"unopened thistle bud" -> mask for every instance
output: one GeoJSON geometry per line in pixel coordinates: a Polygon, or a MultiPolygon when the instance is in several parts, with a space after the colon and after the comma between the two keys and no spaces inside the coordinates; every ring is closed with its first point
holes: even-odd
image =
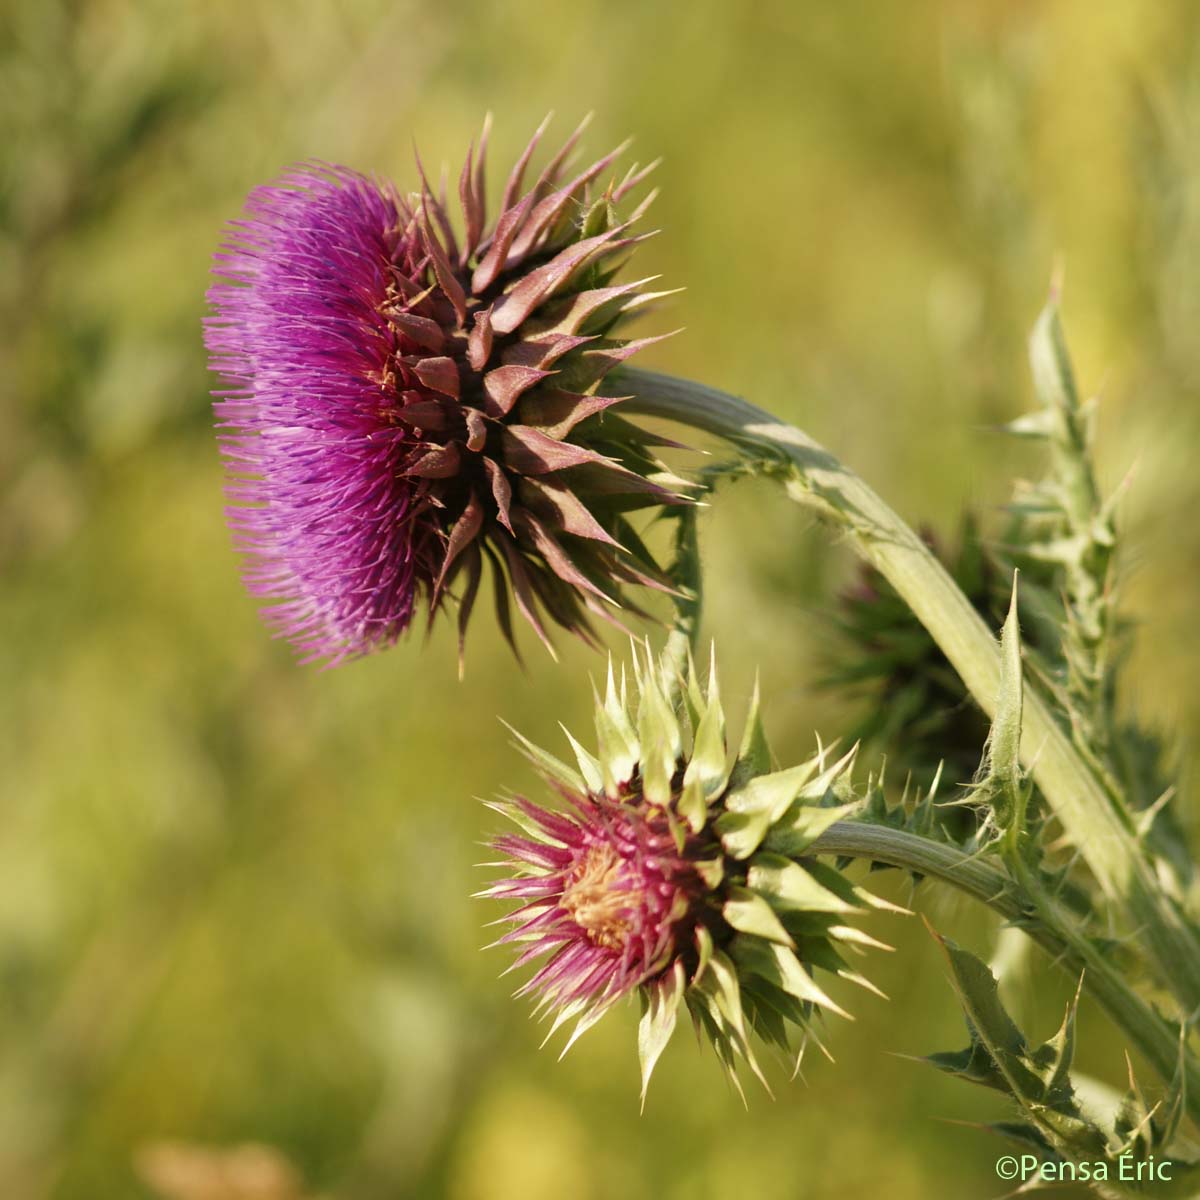
{"type": "MultiPolygon", "coordinates": [[[[865,713],[850,735],[874,752],[886,754],[889,774],[901,778],[910,773],[918,785],[927,789],[938,775],[954,783],[969,780],[978,766],[990,725],[939,647],[902,598],[876,568],[863,565],[855,585],[843,593],[834,621],[843,636],[830,646],[825,687],[863,692],[865,713]]],[[[953,550],[925,529],[921,536],[971,603],[992,628],[1001,624],[1006,610],[1010,573],[1006,574],[983,543],[975,520],[969,514],[963,521],[957,548],[953,550]]],[[[972,822],[968,809],[957,807],[942,810],[963,836],[972,822]]]]}
{"type": "Polygon", "coordinates": [[[597,756],[570,739],[577,765],[572,767],[521,739],[523,749],[563,800],[553,811],[521,798],[492,805],[522,828],[493,842],[511,873],[481,894],[518,903],[500,943],[520,948],[515,967],[542,961],[518,993],[537,996],[539,1012],[555,1014],[551,1032],[574,1019],[570,1043],[622,998],[638,992],[644,1009],[639,1035],[643,1091],[684,1005],[736,1084],[739,1060],[762,1080],[750,1035],[799,1057],[819,1009],[842,1012],[814,977],[817,968],[869,985],[845,964],[838,946],[880,944],[846,923],[851,912],[882,904],[806,851],[829,826],[859,807],[848,792],[853,751],[834,762],[823,752],[794,768],[773,772],[755,701],[738,754],[727,752],[724,717],[714,672],[703,690],[690,670],[685,681],[649,658],[636,665],[634,695],[609,672],[605,697],[596,702],[597,756]]]}
{"type": "Polygon", "coordinates": [[[647,342],[614,340],[616,326],[648,298],[646,280],[614,283],[616,270],[644,235],[632,231],[651,197],[623,218],[617,208],[648,173],[634,168],[589,197],[620,151],[563,180],[578,130],[527,186],[526,172],[542,132],[535,134],[506,181],[494,224],[485,218],[486,128],[459,175],[457,230],[442,188],[407,191],[340,167],[305,163],[252,194],[217,256],[206,335],[212,366],[226,381],[216,406],[229,477],[229,521],[248,562],[244,577],[254,594],[273,600],[267,619],[307,657],[334,663],[397,640],[423,603],[432,619],[452,589],[458,598],[460,644],[485,568],[490,563],[500,628],[511,643],[510,599],[544,641],[549,621],[587,637],[590,614],[607,616],[623,602],[625,585],[670,586],[626,519],[632,509],[677,501],[678,484],[653,456],[654,438],[608,411],[621,397],[600,394],[604,376],[647,342]]]}

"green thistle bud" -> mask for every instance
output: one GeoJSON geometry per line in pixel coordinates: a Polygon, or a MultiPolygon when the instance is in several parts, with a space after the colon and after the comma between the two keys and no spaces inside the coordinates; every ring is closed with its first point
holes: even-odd
{"type": "Polygon", "coordinates": [[[623,670],[618,682],[610,665],[604,697],[595,697],[596,756],[569,736],[577,766],[569,765],[520,738],[526,754],[566,802],[553,812],[522,798],[492,805],[522,828],[493,842],[512,874],[490,885],[481,895],[517,902],[509,931],[498,942],[521,948],[516,967],[543,960],[518,993],[538,996],[538,1011],[554,1016],[551,1032],[574,1020],[572,1042],[623,997],[638,993],[643,1013],[638,1037],[644,1095],[651,1074],[685,1007],[739,1090],[737,1068],[742,1063],[767,1086],[752,1045],[752,1034],[794,1058],[797,1066],[820,1010],[844,1014],[815,977],[819,968],[876,990],[844,962],[842,949],[881,944],[846,923],[849,913],[885,905],[806,852],[823,831],[859,807],[848,789],[854,750],[835,760],[824,748],[801,765],[773,771],[755,697],[740,750],[730,754],[715,669],[703,688],[691,664],[681,679],[666,659],[656,664],[650,654],[635,662],[632,695],[623,670]]]}
{"type": "MultiPolygon", "coordinates": [[[[852,736],[870,749],[886,753],[890,775],[901,778],[910,773],[919,786],[928,788],[939,774],[953,783],[969,781],[978,766],[989,729],[986,716],[973,700],[939,647],[905,602],[877,570],[864,565],[853,587],[841,594],[839,609],[832,618],[840,635],[830,655],[824,685],[832,690],[854,689],[868,700],[852,736]]],[[[963,520],[956,551],[926,530],[922,537],[975,608],[993,628],[1003,620],[1011,572],[1003,571],[986,549],[973,516],[963,520]]]]}

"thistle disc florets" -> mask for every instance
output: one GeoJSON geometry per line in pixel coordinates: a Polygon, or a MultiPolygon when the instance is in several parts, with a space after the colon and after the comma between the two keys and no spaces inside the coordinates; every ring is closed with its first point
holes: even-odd
{"type": "Polygon", "coordinates": [[[632,799],[610,800],[606,795],[566,795],[568,811],[553,813],[518,800],[518,806],[532,827],[531,837],[501,836],[494,845],[514,861],[545,872],[499,883],[495,893],[522,902],[521,924],[511,940],[534,939],[534,956],[555,947],[560,951],[536,973],[523,990],[540,994],[560,1007],[581,1003],[602,1006],[667,968],[688,938],[706,897],[703,881],[693,862],[696,847],[685,844],[681,850],[666,811],[632,799]]]}
{"type": "Polygon", "coordinates": [[[616,269],[645,235],[631,232],[652,196],[622,219],[617,207],[646,177],[636,166],[592,200],[588,193],[621,152],[615,151],[563,181],[578,130],[527,187],[525,175],[542,131],[537,132],[507,179],[494,225],[485,216],[486,129],[458,178],[459,229],[450,218],[444,185],[436,197],[426,181],[412,194],[340,167],[306,164],[253,193],[217,257],[206,336],[213,367],[227,381],[216,405],[231,482],[229,520],[249,560],[245,579],[256,594],[275,600],[268,619],[308,657],[335,662],[397,640],[423,602],[432,617],[451,589],[458,591],[460,642],[487,562],[493,571],[498,622],[511,643],[510,598],[544,641],[545,619],[587,637],[590,614],[608,617],[629,585],[670,586],[626,518],[631,509],[677,501],[679,484],[650,452],[655,439],[608,411],[623,397],[600,394],[604,376],[649,341],[615,340],[615,328],[648,298],[644,280],[615,284],[616,269]]]}
{"type": "Polygon", "coordinates": [[[752,1031],[780,1049],[792,1048],[788,1029],[799,1030],[801,1051],[817,1009],[840,1011],[813,976],[818,967],[866,984],[844,964],[837,945],[879,944],[846,923],[846,914],[879,902],[807,851],[832,823],[859,808],[848,788],[853,752],[833,762],[823,751],[799,767],[773,772],[755,702],[739,752],[729,755],[715,672],[703,690],[690,667],[684,676],[648,657],[636,664],[634,696],[609,673],[605,698],[596,702],[597,756],[571,738],[577,768],[520,739],[525,752],[563,798],[564,806],[551,812],[522,798],[492,806],[521,825],[522,833],[500,836],[493,844],[512,874],[495,882],[482,894],[518,903],[501,943],[522,946],[516,967],[543,960],[519,992],[537,995],[539,1010],[555,1013],[553,1028],[576,1019],[572,1042],[618,1000],[637,991],[644,1003],[639,1045],[644,1088],[684,1003],[734,1079],[739,1059],[762,1078],[749,1038],[752,1031]]]}

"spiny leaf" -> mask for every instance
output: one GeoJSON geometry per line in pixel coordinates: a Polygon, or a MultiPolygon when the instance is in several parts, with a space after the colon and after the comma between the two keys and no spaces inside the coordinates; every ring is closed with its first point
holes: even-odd
{"type": "Polygon", "coordinates": [[[1109,1150],[1104,1133],[1082,1115],[1068,1074],[1074,1047],[1074,1000],[1055,1039],[1033,1049],[1004,1009],[993,974],[981,960],[930,929],[946,955],[952,974],[952,981],[964,1010],[972,1040],[968,1049],[956,1055],[936,1055],[930,1060],[940,1068],[1008,1093],[1060,1154],[1077,1161],[1095,1161],[1109,1150]]]}
{"type": "Polygon", "coordinates": [[[1061,322],[1056,299],[1052,297],[1040,314],[1030,335],[1029,350],[1031,367],[1037,392],[1046,408],[1073,415],[1079,411],[1078,392],[1061,322]]]}

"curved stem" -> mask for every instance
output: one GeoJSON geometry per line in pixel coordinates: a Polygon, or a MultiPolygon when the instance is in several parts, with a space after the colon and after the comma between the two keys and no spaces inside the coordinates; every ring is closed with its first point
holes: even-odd
{"type": "MultiPolygon", "coordinates": [[[[779,463],[785,469],[788,494],[849,533],[857,552],[884,575],[929,632],[984,711],[993,716],[1000,685],[1000,659],[996,639],[928,547],[865,482],[804,433],[739,398],[704,385],[652,372],[625,368],[620,371],[627,410],[674,421],[720,436],[779,463]]],[[[1022,729],[1022,759],[1107,897],[1125,908],[1162,978],[1188,1015],[1200,1009],[1200,934],[1159,886],[1126,807],[1107,793],[1038,695],[1027,692],[1022,729]]]]}
{"type": "Polygon", "coordinates": [[[675,552],[672,577],[678,593],[673,597],[675,613],[664,654],[674,664],[676,675],[683,676],[689,654],[695,652],[699,635],[703,598],[702,587],[703,583],[699,550],[696,511],[695,507],[685,506],[672,515],[676,521],[675,552]]]}
{"type": "Polygon", "coordinates": [[[939,879],[983,903],[1027,933],[1056,962],[1074,974],[1083,973],[1084,987],[1124,1032],[1163,1080],[1172,1081],[1183,1059],[1186,1104],[1191,1118],[1200,1123],[1200,1064],[1180,1046],[1178,1034],[1125,981],[1123,977],[1087,939],[1071,937],[1072,915],[1057,912],[1051,897],[1030,898],[1005,869],[995,863],[946,844],[904,831],[857,821],[841,821],[834,824],[807,849],[805,853],[854,857],[885,864],[939,879]]]}

